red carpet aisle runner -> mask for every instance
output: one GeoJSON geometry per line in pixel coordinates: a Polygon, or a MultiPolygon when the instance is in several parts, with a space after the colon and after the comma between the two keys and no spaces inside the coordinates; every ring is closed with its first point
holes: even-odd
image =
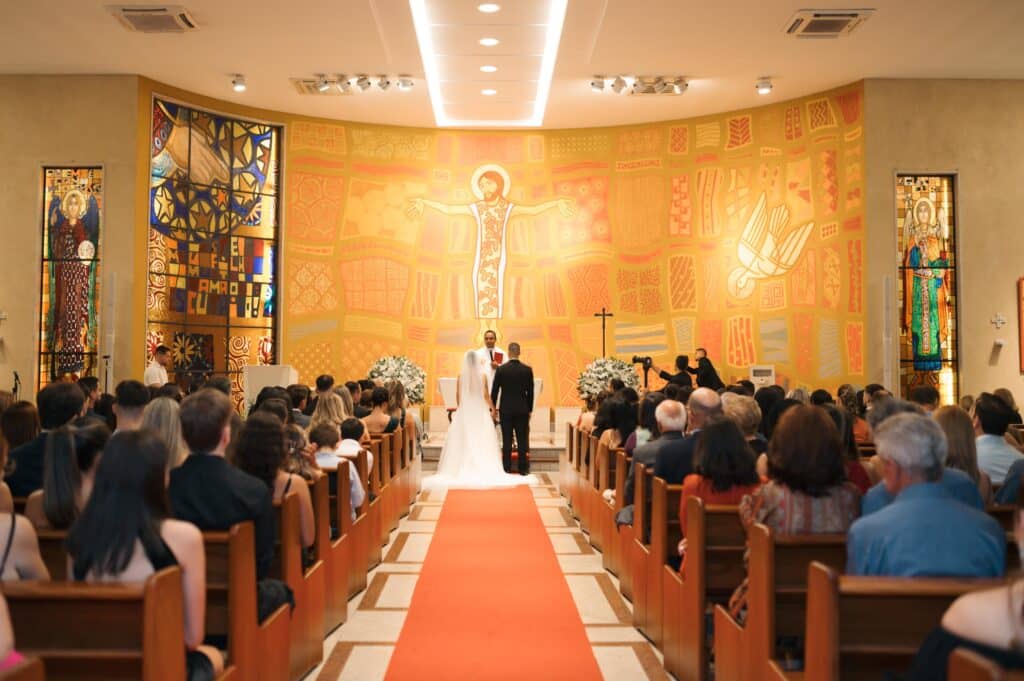
{"type": "Polygon", "coordinates": [[[386,678],[391,681],[480,681],[553,679],[598,680],[602,678],[582,622],[529,489],[525,486],[506,490],[448,492],[386,678]]]}

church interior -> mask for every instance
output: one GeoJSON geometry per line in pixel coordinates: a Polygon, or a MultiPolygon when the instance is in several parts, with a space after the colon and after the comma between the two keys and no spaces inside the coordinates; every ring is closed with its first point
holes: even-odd
{"type": "Polygon", "coordinates": [[[1024,180],[1024,4],[1008,0],[789,4],[780,0],[497,0],[178,0],[173,4],[54,0],[9,5],[0,32],[0,239],[0,681],[117,679],[259,681],[580,679],[710,681],[893,679],[1024,679],[1024,424],[1024,279],[1015,204],[1024,180]]]}

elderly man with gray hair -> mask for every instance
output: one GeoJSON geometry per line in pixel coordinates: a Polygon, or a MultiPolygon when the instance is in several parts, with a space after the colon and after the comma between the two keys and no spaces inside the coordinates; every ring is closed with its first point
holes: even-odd
{"type": "MultiPolygon", "coordinates": [[[[658,453],[654,467],[654,476],[664,478],[668,484],[681,484],[684,478],[693,472],[693,460],[698,434],[705,424],[722,414],[722,403],[719,395],[709,388],[697,388],[688,399],[686,411],[689,416],[689,435],[673,446],[663,447],[658,453]]],[[[663,434],[666,427],[674,428],[679,425],[672,420],[677,409],[670,405],[662,412],[663,402],[655,414],[663,434]]],[[[686,424],[685,412],[680,430],[685,430],[686,424]]],[[[682,410],[682,405],[677,402],[672,403],[682,410]]]]}
{"type": "MultiPolygon", "coordinates": [[[[633,507],[636,471],[637,466],[641,465],[656,469],[658,461],[669,451],[674,452],[683,447],[686,441],[684,434],[687,424],[687,411],[683,404],[675,400],[666,399],[660,402],[655,411],[655,415],[661,436],[635,449],[625,483],[624,497],[625,505],[618,513],[616,522],[621,525],[633,525],[633,507]]],[[[680,480],[674,484],[681,484],[680,480]]]]}
{"type": "Polygon", "coordinates": [[[849,574],[910,577],[923,576],[996,577],[1003,575],[1005,568],[1006,537],[999,524],[985,513],[958,501],[941,482],[948,446],[943,431],[933,420],[920,414],[900,413],[885,420],[877,429],[874,437],[883,473],[883,484],[895,500],[884,508],[855,522],[848,531],[847,548],[849,574]]]}

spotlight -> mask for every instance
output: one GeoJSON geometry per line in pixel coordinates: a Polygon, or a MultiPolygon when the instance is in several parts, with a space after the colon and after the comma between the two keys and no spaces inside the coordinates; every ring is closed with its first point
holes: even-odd
{"type": "Polygon", "coordinates": [[[499,69],[493,65],[483,65],[478,69],[482,72],[487,73],[494,73],[499,69]]]}
{"type": "Polygon", "coordinates": [[[661,94],[670,88],[670,84],[662,77],[658,77],[653,84],[653,88],[656,94],[661,94]]]}
{"type": "Polygon", "coordinates": [[[478,11],[489,14],[498,12],[501,8],[500,4],[492,3],[484,3],[477,6],[478,11]]]}
{"type": "Polygon", "coordinates": [[[331,85],[324,74],[319,74],[317,80],[317,85],[316,83],[317,90],[321,93],[325,93],[330,89],[331,85]]]}
{"type": "Polygon", "coordinates": [[[403,77],[398,80],[397,86],[400,91],[408,91],[412,89],[414,85],[414,82],[411,78],[403,77]]]}
{"type": "Polygon", "coordinates": [[[481,94],[487,96],[493,96],[497,94],[497,90],[489,88],[481,90],[481,94]]]}
{"type": "Polygon", "coordinates": [[[498,45],[500,41],[498,39],[491,37],[486,37],[479,40],[479,44],[486,47],[493,47],[498,45]]]}
{"type": "Polygon", "coordinates": [[[688,88],[688,83],[685,79],[681,78],[677,78],[671,85],[672,90],[674,95],[679,95],[684,93],[688,88]]]}
{"type": "Polygon", "coordinates": [[[604,91],[605,86],[605,82],[604,78],[600,77],[595,77],[590,83],[591,91],[600,93],[604,91]]]}
{"type": "Polygon", "coordinates": [[[361,91],[365,91],[371,87],[371,83],[368,77],[364,75],[361,75],[357,77],[355,84],[361,91]]]}
{"type": "Polygon", "coordinates": [[[336,82],[338,87],[342,93],[347,92],[351,88],[352,84],[350,80],[347,76],[343,75],[339,75],[336,82]]]}
{"type": "Polygon", "coordinates": [[[391,81],[387,77],[382,75],[378,78],[377,83],[378,87],[383,91],[386,91],[391,85],[391,81]]]}
{"type": "Polygon", "coordinates": [[[242,92],[246,91],[246,86],[245,77],[241,74],[235,74],[231,82],[232,87],[235,92],[242,92]]]}
{"type": "Polygon", "coordinates": [[[611,85],[612,90],[617,94],[621,94],[627,85],[626,81],[624,80],[622,76],[617,76],[614,80],[611,85]]]}
{"type": "Polygon", "coordinates": [[[769,78],[762,78],[756,82],[755,86],[756,92],[760,95],[767,95],[771,93],[773,88],[773,84],[769,78]]]}

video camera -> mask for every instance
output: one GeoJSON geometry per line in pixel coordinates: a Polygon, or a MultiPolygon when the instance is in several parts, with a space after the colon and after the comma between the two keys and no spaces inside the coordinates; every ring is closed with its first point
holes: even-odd
{"type": "Polygon", "coordinates": [[[651,357],[647,356],[633,356],[632,363],[637,364],[641,364],[645,371],[650,369],[652,367],[653,361],[651,357]]]}

